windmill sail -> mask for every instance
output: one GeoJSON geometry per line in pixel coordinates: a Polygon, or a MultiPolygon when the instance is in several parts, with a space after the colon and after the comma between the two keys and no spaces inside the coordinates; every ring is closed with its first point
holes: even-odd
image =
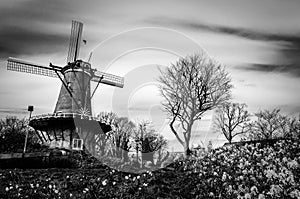
{"type": "Polygon", "coordinates": [[[58,67],[53,68],[33,63],[19,59],[9,57],[7,65],[7,70],[15,71],[19,72],[23,72],[28,73],[40,75],[52,77],[56,77],[57,79],[57,75],[55,71],[59,71],[61,69],[58,67]]]}
{"type": "Polygon", "coordinates": [[[69,49],[68,53],[67,62],[72,62],[76,61],[79,55],[80,46],[82,33],[83,27],[83,23],[76,21],[72,21],[71,35],[70,38],[69,49]]]}
{"type": "Polygon", "coordinates": [[[96,70],[94,75],[95,75],[92,79],[92,81],[97,82],[99,82],[101,79],[101,83],[109,85],[118,87],[123,88],[124,84],[124,78],[119,76],[114,75],[103,72],[97,71],[96,70]]]}

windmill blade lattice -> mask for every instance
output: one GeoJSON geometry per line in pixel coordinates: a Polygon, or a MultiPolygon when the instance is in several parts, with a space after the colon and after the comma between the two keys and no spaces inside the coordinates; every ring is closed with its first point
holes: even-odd
{"type": "Polygon", "coordinates": [[[76,21],[72,21],[71,33],[70,38],[69,49],[68,53],[67,62],[72,62],[76,61],[79,55],[80,46],[82,33],[83,29],[83,23],[76,21]]]}
{"type": "Polygon", "coordinates": [[[40,75],[57,78],[57,74],[54,72],[60,70],[52,68],[49,67],[36,64],[26,61],[14,58],[9,58],[7,64],[7,70],[15,71],[19,72],[23,72],[28,73],[40,75]]]}
{"type": "Polygon", "coordinates": [[[91,81],[98,82],[101,80],[101,83],[109,85],[118,87],[123,88],[124,84],[124,78],[119,76],[114,75],[99,71],[95,71],[95,75],[92,79],[91,81]]]}

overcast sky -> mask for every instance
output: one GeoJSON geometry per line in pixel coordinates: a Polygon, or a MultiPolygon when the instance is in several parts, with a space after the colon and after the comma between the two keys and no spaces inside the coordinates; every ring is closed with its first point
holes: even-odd
{"type": "MultiPolygon", "coordinates": [[[[71,21],[78,20],[84,23],[83,39],[87,40],[86,46],[82,44],[80,58],[87,60],[88,55],[92,50],[93,54],[91,62],[94,68],[125,77],[125,87],[121,89],[101,85],[93,101],[93,113],[112,110],[123,116],[128,116],[133,119],[150,118],[159,129],[165,129],[165,117],[160,109],[160,99],[156,86],[156,79],[158,75],[158,67],[166,67],[181,57],[204,50],[212,57],[226,66],[231,75],[234,86],[233,93],[233,101],[247,103],[251,112],[278,107],[286,114],[295,114],[300,112],[300,11],[300,0],[265,0],[189,1],[172,0],[166,1],[149,1],[133,0],[129,1],[55,0],[48,1],[34,0],[1,0],[0,5],[0,116],[4,117],[8,114],[27,116],[26,106],[30,104],[35,105],[35,114],[48,113],[53,112],[58,95],[60,83],[58,79],[34,75],[6,71],[6,58],[11,57],[16,57],[47,65],[51,62],[60,65],[66,64],[71,21]]],[[[208,132],[210,128],[211,117],[207,115],[195,130],[208,132]]],[[[211,139],[218,136],[210,134],[206,135],[200,139],[211,139]]]]}

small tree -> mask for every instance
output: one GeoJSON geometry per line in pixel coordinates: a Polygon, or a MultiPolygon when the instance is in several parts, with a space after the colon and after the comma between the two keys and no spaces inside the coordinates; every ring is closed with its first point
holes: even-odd
{"type": "Polygon", "coordinates": [[[135,124],[127,118],[126,117],[116,118],[114,125],[114,128],[112,136],[112,140],[114,144],[115,148],[114,153],[115,151],[115,156],[119,157],[124,159],[124,161],[128,161],[128,153],[131,147],[130,143],[130,139],[134,132],[135,126],[135,124]]]}
{"type": "Polygon", "coordinates": [[[233,138],[246,132],[246,122],[250,121],[249,117],[250,115],[247,110],[246,111],[247,106],[246,104],[232,103],[226,103],[217,110],[214,121],[214,126],[224,134],[224,135],[230,144],[231,143],[233,138]]]}
{"type": "Polygon", "coordinates": [[[289,126],[289,135],[294,138],[299,139],[300,139],[300,115],[299,113],[298,117],[294,117],[290,119],[289,126]]]}
{"type": "Polygon", "coordinates": [[[275,137],[278,137],[286,133],[287,118],[280,114],[280,109],[274,109],[271,111],[267,110],[259,111],[260,112],[254,114],[257,118],[256,120],[248,124],[249,132],[250,139],[271,139],[275,137]]]}
{"type": "Polygon", "coordinates": [[[184,148],[186,156],[191,155],[190,144],[190,140],[193,126],[196,121],[201,119],[202,115],[206,112],[215,108],[230,99],[230,89],[232,88],[231,81],[228,74],[222,66],[208,57],[203,53],[181,59],[164,71],[161,71],[161,76],[159,77],[160,87],[160,92],[164,99],[163,106],[170,119],[170,127],[173,133],[184,148]],[[175,124],[179,122],[180,130],[175,129],[175,124]],[[179,136],[179,132],[182,132],[183,138],[179,136]]]}
{"type": "MultiPolygon", "coordinates": [[[[100,131],[95,135],[95,139],[96,145],[99,151],[99,155],[104,155],[106,152],[107,154],[107,145],[110,138],[113,133],[112,131],[109,132],[105,134],[101,131],[100,131]]],[[[100,112],[97,117],[98,117],[100,121],[107,124],[112,126],[114,125],[117,118],[117,116],[115,113],[111,112],[100,112]]]]}
{"type": "Polygon", "coordinates": [[[277,119],[278,125],[279,127],[277,131],[278,131],[278,135],[281,137],[286,138],[290,138],[293,136],[293,132],[292,134],[290,127],[291,129],[292,125],[291,123],[293,122],[292,119],[285,115],[279,114],[277,119]]]}
{"type": "Polygon", "coordinates": [[[101,112],[98,116],[101,121],[112,126],[112,130],[108,133],[106,135],[104,134],[98,135],[98,137],[97,142],[99,146],[98,146],[101,150],[103,154],[104,152],[109,150],[106,148],[108,143],[110,143],[111,147],[110,149],[111,155],[116,156],[114,157],[123,158],[125,162],[126,161],[128,160],[128,153],[131,147],[129,143],[130,143],[130,137],[131,137],[133,133],[135,128],[135,124],[125,117],[118,117],[115,113],[109,112],[101,112]]]}
{"type": "Polygon", "coordinates": [[[135,145],[139,147],[136,148],[141,152],[142,152],[142,160],[145,161],[151,161],[154,165],[154,156],[155,152],[161,152],[160,150],[164,149],[167,145],[167,141],[163,136],[159,134],[151,127],[151,123],[147,121],[142,121],[144,122],[140,122],[137,126],[134,141],[135,139],[135,145]]]}

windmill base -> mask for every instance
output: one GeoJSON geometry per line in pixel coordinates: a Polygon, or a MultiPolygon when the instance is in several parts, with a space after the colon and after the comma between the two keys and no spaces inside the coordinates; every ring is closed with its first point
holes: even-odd
{"type": "Polygon", "coordinates": [[[96,118],[89,116],[81,115],[74,113],[55,113],[53,114],[41,115],[32,117],[29,123],[30,126],[34,128],[37,135],[43,144],[47,145],[51,148],[61,148],[71,150],[82,150],[84,147],[92,153],[94,153],[96,149],[97,141],[100,138],[108,132],[111,131],[111,126],[101,122],[96,118]]]}

